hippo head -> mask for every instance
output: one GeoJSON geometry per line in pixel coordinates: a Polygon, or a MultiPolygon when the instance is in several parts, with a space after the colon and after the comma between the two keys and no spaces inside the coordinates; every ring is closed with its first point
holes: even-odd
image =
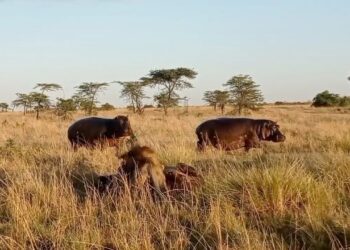
{"type": "Polygon", "coordinates": [[[119,128],[118,134],[120,134],[122,136],[129,136],[133,139],[135,139],[135,136],[131,127],[130,122],[127,116],[118,116],[114,118],[114,119],[118,121],[120,127],[119,128]]]}
{"type": "Polygon", "coordinates": [[[285,141],[286,138],[285,135],[283,135],[279,129],[279,125],[276,122],[272,121],[264,121],[264,122],[261,129],[261,136],[262,140],[277,142],[281,142],[285,141]]]}

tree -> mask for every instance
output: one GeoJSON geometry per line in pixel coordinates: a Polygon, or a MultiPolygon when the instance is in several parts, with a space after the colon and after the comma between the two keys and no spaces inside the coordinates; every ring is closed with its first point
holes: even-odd
{"type": "Polygon", "coordinates": [[[62,117],[63,119],[67,119],[70,115],[71,112],[76,111],[77,107],[76,103],[72,98],[66,99],[61,98],[57,98],[57,102],[56,106],[57,110],[57,115],[62,117]]]}
{"type": "Polygon", "coordinates": [[[9,105],[8,104],[3,102],[4,103],[0,103],[1,112],[7,112],[7,111],[9,107],[9,105]]]}
{"type": "Polygon", "coordinates": [[[147,85],[143,82],[139,81],[135,81],[131,82],[117,82],[122,86],[121,97],[127,100],[130,104],[134,113],[142,114],[144,110],[142,102],[143,98],[147,98],[145,94],[144,93],[144,87],[147,85]]]}
{"type": "Polygon", "coordinates": [[[45,94],[45,92],[54,91],[62,89],[61,85],[54,83],[37,83],[35,87],[33,88],[35,89],[39,88],[40,89],[42,94],[45,94]]]}
{"type": "Polygon", "coordinates": [[[230,92],[231,96],[231,100],[232,104],[236,106],[239,115],[245,109],[250,109],[255,110],[261,105],[264,100],[263,96],[260,90],[258,88],[260,87],[253,80],[251,76],[247,75],[238,75],[233,77],[223,86],[227,86],[230,92]]]}
{"type": "Polygon", "coordinates": [[[209,104],[211,106],[213,106],[215,112],[217,108],[217,100],[215,96],[214,91],[206,91],[204,94],[203,100],[209,104]]]}
{"type": "Polygon", "coordinates": [[[31,92],[29,95],[32,100],[34,105],[34,109],[36,112],[36,119],[39,119],[39,114],[42,109],[47,108],[49,107],[50,103],[48,96],[42,93],[36,92],[31,92]]]}
{"type": "Polygon", "coordinates": [[[163,108],[165,114],[167,114],[167,108],[170,107],[178,106],[179,100],[181,99],[177,94],[173,93],[174,94],[170,97],[170,101],[167,93],[161,93],[159,94],[154,96],[154,100],[157,104],[157,107],[163,108]]]}
{"type": "Polygon", "coordinates": [[[327,107],[336,106],[339,104],[340,96],[337,94],[335,94],[331,93],[327,90],[316,95],[313,100],[312,106],[319,107],[327,107]]]}
{"type": "Polygon", "coordinates": [[[348,96],[341,96],[338,94],[330,93],[330,92],[326,90],[316,95],[313,99],[312,106],[317,107],[337,107],[335,106],[345,107],[350,106],[350,97],[348,96]]]}
{"type": "Polygon", "coordinates": [[[340,98],[339,105],[341,107],[346,107],[350,106],[350,97],[348,96],[344,96],[340,98]]]}
{"type": "Polygon", "coordinates": [[[216,98],[217,104],[220,108],[222,114],[224,113],[226,105],[229,103],[230,99],[230,95],[228,91],[215,90],[214,93],[214,94],[216,98]]]}
{"type": "Polygon", "coordinates": [[[85,82],[76,87],[77,88],[77,92],[74,98],[79,101],[79,106],[87,113],[85,114],[91,115],[93,111],[96,107],[97,99],[97,93],[101,91],[110,84],[106,83],[90,82],[85,82]]]}
{"type": "Polygon", "coordinates": [[[217,106],[219,106],[222,114],[224,113],[225,107],[230,100],[230,96],[228,91],[214,90],[216,91],[206,91],[204,94],[203,100],[207,102],[210,106],[213,106],[214,110],[215,112],[217,108],[217,106]]]}
{"type": "MultiPolygon", "coordinates": [[[[35,89],[39,88],[40,89],[42,94],[46,94],[46,92],[50,92],[60,90],[62,89],[61,85],[54,83],[37,83],[35,87],[33,88],[35,89]]],[[[49,108],[48,106],[47,108],[49,108]]]]}
{"type": "Polygon", "coordinates": [[[104,104],[102,104],[100,108],[102,110],[106,110],[106,111],[110,110],[114,110],[115,108],[112,104],[106,103],[104,104]]]}
{"type": "Polygon", "coordinates": [[[185,79],[194,79],[198,73],[188,68],[178,68],[174,69],[168,69],[154,70],[150,71],[149,75],[140,79],[150,86],[161,86],[161,93],[155,96],[154,98],[159,101],[161,100],[162,106],[166,115],[167,115],[167,111],[169,107],[171,107],[175,99],[179,97],[176,91],[181,90],[187,88],[193,88],[192,84],[185,79]]]}
{"type": "Polygon", "coordinates": [[[16,93],[17,97],[12,103],[14,107],[17,107],[22,106],[23,108],[23,114],[25,115],[27,112],[28,108],[30,109],[32,105],[33,100],[32,99],[30,95],[22,93],[16,93]]]}

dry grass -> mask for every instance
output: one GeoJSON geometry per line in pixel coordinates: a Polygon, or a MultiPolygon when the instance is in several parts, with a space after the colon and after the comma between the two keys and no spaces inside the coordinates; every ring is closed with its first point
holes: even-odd
{"type": "MultiPolygon", "coordinates": [[[[350,110],[320,109],[294,106],[269,106],[251,115],[277,120],[288,139],[284,144],[267,144],[261,149],[255,149],[248,153],[241,151],[230,153],[211,151],[204,154],[196,151],[195,128],[200,122],[216,115],[208,108],[190,108],[189,114],[182,114],[183,110],[176,110],[168,117],[163,117],[161,112],[149,109],[143,117],[130,115],[131,122],[141,144],[150,146],[156,150],[164,163],[186,162],[197,168],[205,176],[205,184],[189,201],[156,204],[146,198],[133,202],[127,194],[116,201],[111,197],[100,197],[86,187],[97,174],[113,173],[119,164],[113,149],[72,151],[66,136],[66,129],[72,121],[61,121],[51,114],[46,114],[37,122],[31,114],[24,117],[21,113],[1,113],[0,119],[0,249],[180,249],[298,249],[303,248],[324,249],[346,247],[350,245],[350,147],[350,110]]],[[[118,114],[126,114],[126,110],[116,110],[98,115],[112,117],[118,114]]]]}

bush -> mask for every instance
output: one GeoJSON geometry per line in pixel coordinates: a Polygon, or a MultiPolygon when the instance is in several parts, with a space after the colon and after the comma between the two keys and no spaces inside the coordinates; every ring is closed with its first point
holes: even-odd
{"type": "Polygon", "coordinates": [[[154,106],[150,104],[146,104],[145,106],[144,104],[144,108],[154,108],[154,106]]]}
{"type": "Polygon", "coordinates": [[[328,91],[324,91],[324,92],[317,94],[313,100],[312,106],[317,107],[333,107],[340,106],[344,107],[346,106],[350,106],[350,97],[345,96],[343,97],[337,94],[331,93],[328,91]]]}
{"type": "Polygon", "coordinates": [[[100,110],[106,110],[106,111],[110,110],[114,110],[116,108],[114,106],[108,103],[104,103],[106,104],[102,104],[100,108],[100,110]]]}
{"type": "Polygon", "coordinates": [[[350,106],[350,98],[349,96],[345,96],[341,98],[339,104],[339,106],[344,107],[350,106]]]}
{"type": "Polygon", "coordinates": [[[275,105],[285,105],[286,103],[281,101],[277,101],[276,100],[275,105]]]}

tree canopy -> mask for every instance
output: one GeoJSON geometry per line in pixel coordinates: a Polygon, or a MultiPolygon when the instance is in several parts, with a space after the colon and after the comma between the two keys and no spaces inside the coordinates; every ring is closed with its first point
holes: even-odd
{"type": "Polygon", "coordinates": [[[259,89],[259,85],[254,82],[251,76],[247,75],[238,75],[232,77],[224,86],[228,87],[229,92],[230,90],[231,100],[232,104],[237,108],[238,114],[241,114],[244,109],[252,109],[252,110],[256,109],[261,105],[264,100],[262,93],[259,89]]]}
{"type": "Polygon", "coordinates": [[[168,69],[152,70],[147,77],[140,78],[144,83],[151,86],[159,86],[162,92],[154,96],[154,98],[163,108],[166,115],[168,108],[172,106],[178,100],[179,96],[176,92],[184,89],[193,87],[191,83],[188,80],[195,78],[197,74],[194,70],[186,68],[182,68],[168,69]]]}
{"type": "Polygon", "coordinates": [[[148,97],[144,94],[144,88],[146,85],[145,83],[141,81],[137,81],[123,82],[119,81],[118,83],[122,86],[122,90],[120,96],[130,103],[130,107],[131,106],[134,113],[142,114],[144,110],[143,105],[143,99],[148,97]]]}
{"type": "Polygon", "coordinates": [[[31,92],[29,95],[33,103],[33,107],[36,112],[36,118],[39,119],[39,117],[40,111],[44,109],[44,108],[48,108],[50,104],[50,102],[47,95],[46,95],[42,93],[36,92],[31,92]]]}
{"type": "Polygon", "coordinates": [[[30,95],[29,94],[21,93],[16,93],[17,97],[12,103],[14,107],[18,107],[22,106],[23,108],[23,110],[24,116],[27,112],[28,108],[30,109],[32,105],[33,101],[30,95]]]}
{"type": "Polygon", "coordinates": [[[60,90],[58,89],[62,89],[61,85],[54,83],[37,83],[35,87],[33,88],[35,89],[39,88],[43,94],[46,92],[60,90]]]}
{"type": "Polygon", "coordinates": [[[106,111],[110,110],[114,110],[115,108],[112,104],[108,103],[104,103],[104,105],[103,103],[99,109],[102,110],[106,110],[106,111]]]}
{"type": "Polygon", "coordinates": [[[97,94],[103,90],[109,85],[108,83],[90,82],[85,82],[76,87],[77,88],[77,92],[74,98],[75,98],[76,101],[79,101],[79,106],[87,113],[85,114],[91,115],[93,111],[94,108],[96,108],[97,98],[97,94]]]}
{"type": "Polygon", "coordinates": [[[224,113],[225,107],[230,101],[230,95],[228,91],[215,90],[213,91],[206,91],[204,94],[203,100],[207,102],[211,107],[212,105],[215,111],[216,111],[217,107],[219,106],[221,110],[221,113],[224,113]]]}
{"type": "Polygon", "coordinates": [[[316,95],[313,100],[312,106],[317,107],[327,107],[340,106],[344,107],[346,106],[350,106],[350,97],[345,96],[341,97],[340,95],[332,93],[327,90],[316,95]]]}
{"type": "Polygon", "coordinates": [[[3,102],[1,103],[0,104],[1,112],[7,112],[7,111],[9,107],[9,105],[7,103],[3,102]]]}
{"type": "Polygon", "coordinates": [[[70,116],[71,112],[75,111],[77,109],[77,105],[73,98],[68,98],[70,99],[57,98],[56,111],[58,116],[63,117],[61,118],[66,119],[70,116]]]}

